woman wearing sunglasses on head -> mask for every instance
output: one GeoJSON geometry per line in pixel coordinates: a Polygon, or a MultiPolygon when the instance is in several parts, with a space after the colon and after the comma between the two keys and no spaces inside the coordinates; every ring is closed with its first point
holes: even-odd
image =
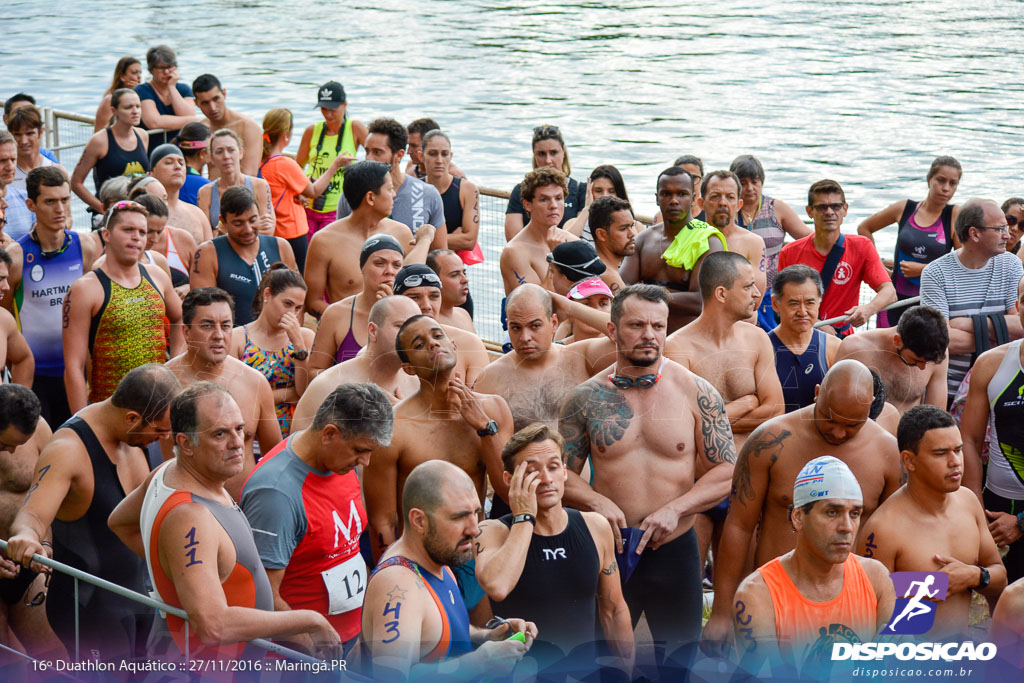
{"type": "MultiPolygon", "coordinates": [[[[871,234],[896,222],[898,231],[892,268],[893,280],[899,301],[914,297],[920,294],[920,275],[927,264],[960,246],[952,228],[960,209],[951,203],[962,176],[962,165],[952,156],[940,156],[933,161],[926,177],[929,192],[921,203],[908,199],[898,201],[861,222],[857,229],[858,234],[874,239],[871,234]]],[[[878,315],[878,327],[895,326],[906,307],[900,307],[878,315]]]]}
{"type": "MultiPolygon", "coordinates": [[[[571,170],[568,153],[563,137],[558,127],[551,125],[543,125],[534,128],[532,142],[533,157],[532,168],[548,167],[558,169],[566,175],[568,183],[568,192],[565,198],[565,210],[560,226],[564,226],[567,221],[576,217],[586,207],[587,186],[568,176],[571,170]]],[[[508,241],[522,230],[525,224],[529,221],[529,217],[522,204],[519,183],[512,190],[506,211],[505,222],[505,236],[508,241]]]]}

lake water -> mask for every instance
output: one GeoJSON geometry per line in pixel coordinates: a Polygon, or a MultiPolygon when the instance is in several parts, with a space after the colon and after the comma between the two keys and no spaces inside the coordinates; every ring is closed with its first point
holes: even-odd
{"type": "MultiPolygon", "coordinates": [[[[266,110],[283,105],[294,110],[298,130],[320,117],[314,106],[317,86],[328,79],[340,80],[347,89],[350,115],[363,121],[389,115],[404,123],[428,114],[453,136],[454,159],[481,185],[509,190],[529,167],[532,127],[551,122],[564,130],[575,177],[582,180],[597,164],[612,163],[621,170],[638,213],[654,214],[654,179],[678,154],[697,154],[709,170],[724,167],[739,153],[755,153],[767,169],[766,191],[802,211],[808,186],[822,177],[833,177],[845,187],[850,207],[845,229],[852,232],[860,220],[899,198],[925,196],[924,175],[933,156],[954,154],[966,169],[956,201],[979,195],[997,200],[1024,193],[1021,168],[1024,29],[1024,3],[1009,0],[888,2],[725,0],[712,4],[657,0],[607,4],[585,0],[508,2],[423,0],[331,3],[296,0],[228,2],[143,2],[66,0],[50,5],[28,0],[5,0],[0,21],[0,97],[24,90],[36,96],[42,105],[92,115],[120,55],[144,56],[147,47],[164,42],[176,50],[184,82],[208,70],[218,76],[228,89],[229,105],[260,120],[266,110]]],[[[891,228],[877,237],[884,256],[893,250],[891,228]]]]}

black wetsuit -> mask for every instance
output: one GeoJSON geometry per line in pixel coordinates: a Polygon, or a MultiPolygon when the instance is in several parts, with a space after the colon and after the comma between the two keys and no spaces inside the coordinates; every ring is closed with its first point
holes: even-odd
{"type": "MultiPolygon", "coordinates": [[[[460,199],[461,178],[453,176],[452,181],[448,188],[441,196],[446,223],[447,233],[450,234],[461,228],[463,219],[463,211],[460,199]]],[[[474,310],[471,293],[467,293],[467,300],[459,307],[467,311],[472,319],[474,310]]]]}
{"type": "MultiPolygon", "coordinates": [[[[54,559],[145,595],[144,579],[147,571],[144,561],[125,546],[106,524],[111,512],[125,497],[116,468],[90,426],[81,418],[73,416],[60,427],[73,430],[82,442],[89,456],[94,479],[92,500],[84,515],[73,522],[52,521],[54,559]]],[[[82,656],[92,658],[90,651],[98,650],[100,659],[117,661],[144,654],[145,641],[154,615],[150,608],[79,580],[78,599],[82,656]]],[[[73,577],[54,571],[46,601],[48,620],[74,657],[75,590],[73,577]]]]}

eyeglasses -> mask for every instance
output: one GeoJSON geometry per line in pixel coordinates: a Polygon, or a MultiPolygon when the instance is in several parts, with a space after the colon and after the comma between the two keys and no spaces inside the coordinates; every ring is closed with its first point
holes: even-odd
{"type": "Polygon", "coordinates": [[[177,64],[162,64],[154,67],[152,71],[168,71],[176,68],[177,64]]]}
{"type": "Polygon", "coordinates": [[[559,127],[552,125],[541,125],[543,126],[538,126],[533,129],[534,139],[542,139],[550,137],[557,137],[561,136],[559,127]]]}
{"type": "Polygon", "coordinates": [[[1009,224],[1005,224],[1000,226],[973,226],[980,230],[991,230],[996,231],[1003,234],[1009,234],[1010,230],[1008,229],[1010,228],[1009,224]]]}
{"type": "Polygon", "coordinates": [[[424,282],[435,284],[439,287],[441,286],[441,280],[436,274],[432,273],[426,274],[411,274],[406,276],[401,283],[402,287],[407,288],[412,288],[420,286],[424,282]]]}
{"type": "Polygon", "coordinates": [[[44,585],[44,589],[35,595],[31,600],[27,600],[25,604],[28,606],[33,607],[41,605],[46,599],[52,573],[47,573],[45,576],[44,585]]]}
{"type": "Polygon", "coordinates": [[[586,272],[585,269],[596,262],[600,261],[600,257],[598,256],[583,264],[571,265],[559,262],[554,259],[553,254],[549,253],[546,257],[547,262],[566,269],[586,272]]]}
{"type": "Polygon", "coordinates": [[[824,213],[830,208],[834,213],[838,213],[845,208],[845,204],[841,203],[824,203],[820,204],[816,204],[811,207],[816,213],[824,213]]]}

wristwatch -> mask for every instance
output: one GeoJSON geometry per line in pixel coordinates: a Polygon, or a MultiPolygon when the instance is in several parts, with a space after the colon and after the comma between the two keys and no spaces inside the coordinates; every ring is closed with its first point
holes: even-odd
{"type": "Polygon", "coordinates": [[[478,436],[482,437],[491,436],[497,434],[499,430],[498,424],[494,420],[490,420],[483,429],[477,430],[478,436]]]}
{"type": "Polygon", "coordinates": [[[975,586],[975,590],[983,590],[989,586],[990,580],[990,574],[986,567],[979,566],[980,574],[980,578],[979,582],[977,586],[975,586]]]}
{"type": "Polygon", "coordinates": [[[309,354],[308,350],[304,349],[299,350],[294,350],[290,353],[293,359],[302,361],[307,359],[309,354]]]}
{"type": "MultiPolygon", "coordinates": [[[[512,522],[513,525],[522,522],[529,522],[535,526],[536,524],[536,519],[532,514],[526,513],[514,515],[512,522]]],[[[986,583],[987,586],[987,580],[986,583]]]]}

